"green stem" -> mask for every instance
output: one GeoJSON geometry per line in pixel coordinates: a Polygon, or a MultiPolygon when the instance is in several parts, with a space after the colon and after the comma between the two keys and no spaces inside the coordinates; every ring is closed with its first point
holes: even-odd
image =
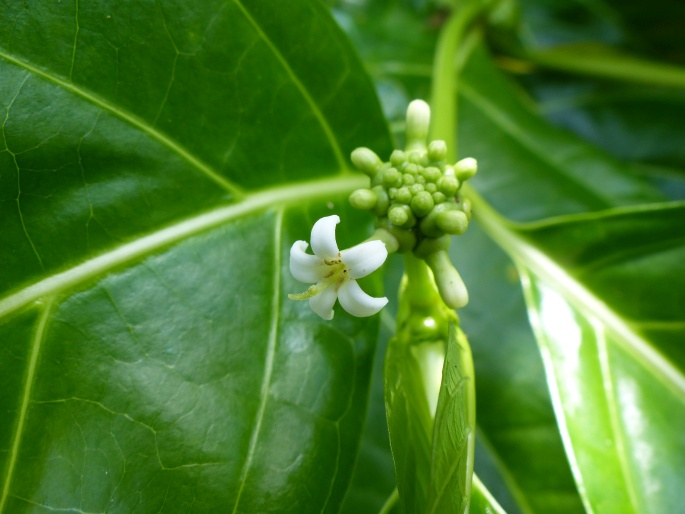
{"type": "Polygon", "coordinates": [[[395,488],[382,507],[378,514],[389,514],[395,506],[399,500],[399,496],[397,488],[395,488]]]}
{"type": "Polygon", "coordinates": [[[649,85],[685,89],[685,68],[641,59],[614,53],[602,53],[576,50],[569,48],[553,48],[548,50],[528,53],[526,57],[533,63],[543,67],[561,71],[608,79],[619,80],[649,85]]]}
{"type": "MultiPolygon", "coordinates": [[[[432,118],[430,134],[430,139],[443,139],[448,143],[447,162],[456,162],[457,149],[456,129],[457,109],[457,77],[466,60],[465,55],[460,55],[459,51],[465,39],[465,34],[471,23],[484,7],[480,2],[471,1],[452,14],[442,31],[439,38],[435,54],[431,96],[432,118]]],[[[467,45],[470,51],[473,45],[467,45]]]]}
{"type": "Polygon", "coordinates": [[[409,295],[408,301],[412,307],[424,307],[433,305],[438,297],[439,298],[434,280],[431,272],[424,260],[417,258],[412,253],[408,252],[404,254],[404,269],[407,280],[407,286],[405,289],[405,294],[409,295]]]}

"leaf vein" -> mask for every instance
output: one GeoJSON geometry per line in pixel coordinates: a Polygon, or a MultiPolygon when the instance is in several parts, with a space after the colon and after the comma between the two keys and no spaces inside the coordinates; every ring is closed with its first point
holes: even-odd
{"type": "Polygon", "coordinates": [[[307,89],[275,45],[261,27],[244,6],[240,0],[233,0],[236,5],[241,11],[247,20],[254,28],[260,37],[268,47],[291,79],[309,106],[325,134],[341,170],[348,171],[348,169],[345,158],[329,123],[307,89]]]}
{"type": "Polygon", "coordinates": [[[221,175],[210,166],[192,153],[178,142],[132,113],[116,106],[95,94],[57,76],[12,56],[5,52],[0,50],[0,58],[60,87],[69,92],[112,114],[132,126],[142,131],[169,149],[191,165],[198,171],[237,198],[242,198],[245,194],[242,188],[221,175]]]}
{"type": "Polygon", "coordinates": [[[264,373],[260,390],[260,401],[257,414],[252,433],[246,458],[239,479],[240,484],[232,513],[235,514],[238,510],[241,498],[255,454],[268,401],[278,336],[278,324],[281,301],[280,286],[281,256],[281,236],[283,220],[283,209],[278,212],[274,225],[274,272],[276,276],[273,281],[274,291],[271,309],[271,325],[265,360],[264,373]]]}
{"type": "Polygon", "coordinates": [[[9,493],[21,443],[27,416],[28,409],[32,392],[38,360],[42,344],[44,340],[49,318],[52,310],[53,300],[52,298],[43,308],[31,343],[29,359],[24,386],[21,397],[21,402],[19,410],[19,415],[10,453],[8,465],[5,476],[2,493],[0,497],[0,513],[3,513],[9,493]]]}

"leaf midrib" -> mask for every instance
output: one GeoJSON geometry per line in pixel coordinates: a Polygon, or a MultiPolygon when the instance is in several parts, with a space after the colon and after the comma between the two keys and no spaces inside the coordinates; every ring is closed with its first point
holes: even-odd
{"type": "Polygon", "coordinates": [[[297,88],[319,123],[327,138],[334,154],[339,168],[345,172],[349,170],[341,149],[327,120],[307,89],[275,45],[267,35],[260,25],[245,7],[240,0],[233,0],[234,3],[267,46],[297,88]]]}
{"type": "Polygon", "coordinates": [[[241,198],[245,194],[242,188],[228,180],[219,174],[210,166],[194,155],[187,149],[167,135],[126,110],[122,109],[93,93],[66,81],[57,76],[10,55],[0,49],[0,58],[50,82],[94,105],[114,115],[130,125],[142,131],[169,149],[236,198],[241,198]]]}
{"type": "Polygon", "coordinates": [[[628,320],[624,319],[580,283],[549,256],[513,230],[499,214],[470,187],[468,194],[474,205],[474,211],[480,224],[492,239],[512,257],[514,261],[530,270],[547,283],[557,285],[563,294],[570,302],[594,313],[595,317],[603,322],[616,336],[616,340],[643,366],[660,382],[685,402],[685,377],[681,371],[654,349],[650,343],[641,335],[633,331],[628,320]]]}
{"type": "Polygon", "coordinates": [[[63,271],[51,275],[0,299],[0,318],[7,316],[44,297],[51,297],[76,287],[104,273],[120,267],[125,264],[153,253],[180,241],[216,227],[231,220],[274,207],[285,206],[310,200],[321,199],[329,200],[333,196],[339,196],[368,185],[368,178],[361,175],[347,175],[292,184],[288,186],[270,188],[246,195],[241,202],[221,207],[195,215],[121,245],[111,248],[103,253],[63,271]]]}
{"type": "Polygon", "coordinates": [[[36,329],[30,345],[29,360],[24,383],[20,406],[19,407],[19,414],[10,452],[8,464],[0,494],[0,513],[4,512],[6,503],[9,493],[20,447],[33,386],[37,364],[40,353],[42,343],[45,337],[45,333],[52,308],[52,299],[43,307],[43,311],[39,317],[36,329]]]}

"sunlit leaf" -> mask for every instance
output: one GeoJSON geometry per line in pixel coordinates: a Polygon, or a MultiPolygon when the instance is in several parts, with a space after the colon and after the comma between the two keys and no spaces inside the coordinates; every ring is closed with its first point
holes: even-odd
{"type": "Polygon", "coordinates": [[[597,512],[674,512],[680,504],[679,478],[685,471],[685,449],[680,428],[685,422],[685,360],[680,343],[685,331],[678,305],[683,305],[683,274],[676,272],[685,260],[685,234],[682,223],[685,210],[682,204],[628,208],[592,215],[582,215],[543,224],[518,232],[501,226],[492,232],[520,264],[531,316],[545,359],[556,408],[578,486],[587,508],[597,512]]]}

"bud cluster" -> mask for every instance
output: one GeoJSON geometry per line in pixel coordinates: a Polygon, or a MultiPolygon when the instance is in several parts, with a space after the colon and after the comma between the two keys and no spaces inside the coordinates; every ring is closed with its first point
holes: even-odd
{"type": "MultiPolygon", "coordinates": [[[[463,183],[475,174],[477,168],[476,161],[471,158],[462,159],[453,166],[445,163],[446,146],[444,141],[431,141],[426,150],[394,151],[385,164],[373,151],[367,148],[358,148],[352,154],[352,163],[371,178],[370,188],[355,190],[350,197],[350,203],[355,208],[373,211],[381,220],[381,226],[396,233],[399,229],[405,232],[397,235],[400,241],[414,240],[416,244],[425,237],[437,238],[446,234],[457,235],[465,233],[470,217],[470,202],[458,194],[463,183]]],[[[413,249],[404,247],[400,247],[401,251],[413,249]]]]}
{"type": "MultiPolygon", "coordinates": [[[[368,148],[358,148],[352,152],[351,159],[356,168],[370,177],[370,187],[354,191],[349,199],[352,206],[359,209],[372,211],[377,217],[377,237],[396,242],[396,251],[412,251],[427,262],[435,274],[438,268],[452,268],[447,257],[450,235],[459,235],[466,231],[471,215],[471,202],[460,195],[461,186],[477,172],[477,164],[474,158],[465,158],[452,165],[446,162],[447,148],[445,141],[435,140],[426,145],[430,112],[428,105],[421,101],[411,103],[407,113],[407,144],[405,150],[393,150],[388,162],[383,162],[379,156],[368,148]]],[[[457,301],[449,302],[443,294],[446,303],[455,309],[457,301]]],[[[436,276],[441,295],[440,279],[436,276]]]]}

